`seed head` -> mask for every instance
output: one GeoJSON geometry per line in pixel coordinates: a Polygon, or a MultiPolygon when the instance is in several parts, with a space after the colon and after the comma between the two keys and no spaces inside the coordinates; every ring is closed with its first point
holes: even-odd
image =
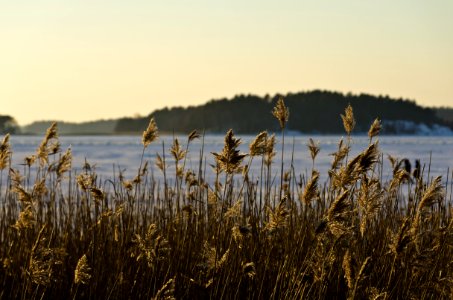
{"type": "Polygon", "coordinates": [[[320,150],[319,143],[320,142],[314,142],[314,141],[311,137],[309,140],[308,146],[312,160],[314,161],[316,157],[320,150]]]}
{"type": "Polygon", "coordinates": [[[9,141],[10,134],[6,134],[1,144],[0,145],[0,170],[1,170],[5,169],[9,162],[9,160],[11,153],[11,149],[9,141]]]}
{"type": "Polygon", "coordinates": [[[342,117],[344,127],[347,134],[350,135],[354,128],[356,123],[354,118],[352,106],[349,104],[345,110],[345,115],[341,115],[341,119],[342,117]]]}
{"type": "Polygon", "coordinates": [[[200,138],[200,134],[196,131],[198,130],[194,130],[189,134],[188,139],[188,141],[189,143],[194,140],[200,138]]]}
{"type": "Polygon", "coordinates": [[[282,97],[280,97],[277,102],[276,105],[273,110],[272,113],[277,119],[279,121],[281,129],[284,129],[289,118],[289,111],[287,107],[285,105],[284,101],[282,97]]]}
{"type": "Polygon", "coordinates": [[[221,170],[225,171],[228,174],[232,174],[238,171],[240,171],[241,163],[243,159],[246,155],[244,154],[240,154],[238,149],[236,148],[240,145],[241,141],[239,138],[235,138],[232,130],[230,129],[227,133],[225,137],[224,147],[222,153],[212,153],[215,157],[216,162],[219,166],[221,170]]]}
{"type": "Polygon", "coordinates": [[[268,135],[266,131],[262,131],[264,132],[259,133],[252,142],[251,142],[249,147],[251,156],[255,156],[264,155],[266,152],[268,135]]]}
{"type": "Polygon", "coordinates": [[[63,156],[62,155],[58,163],[56,171],[58,179],[59,180],[61,180],[63,174],[69,170],[71,169],[72,157],[71,147],[70,149],[69,147],[63,156]]]}
{"type": "Polygon", "coordinates": [[[381,126],[381,122],[377,117],[372,124],[368,132],[368,135],[370,139],[378,135],[382,127],[381,126]]]}
{"type": "Polygon", "coordinates": [[[151,118],[149,124],[147,128],[143,133],[142,140],[142,142],[145,148],[151,143],[158,138],[158,129],[156,124],[154,118],[151,118]]]}
{"type": "Polygon", "coordinates": [[[79,283],[87,285],[89,281],[91,277],[90,271],[91,273],[91,268],[89,267],[87,258],[85,254],[78,260],[78,262],[75,270],[74,279],[74,283],[79,284],[79,283]]]}

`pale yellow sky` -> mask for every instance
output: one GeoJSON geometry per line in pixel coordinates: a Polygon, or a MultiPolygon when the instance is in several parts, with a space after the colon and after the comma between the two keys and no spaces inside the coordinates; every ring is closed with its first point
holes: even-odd
{"type": "Polygon", "coordinates": [[[130,116],[136,114],[146,115],[155,109],[171,106],[185,106],[203,103],[213,98],[230,97],[240,93],[249,93],[261,95],[319,89],[358,93],[387,94],[392,97],[410,98],[425,106],[453,106],[453,1],[389,0],[378,1],[350,0],[315,1],[269,1],[261,0],[197,1],[138,1],[103,0],[81,1],[0,1],[0,114],[10,114],[22,125],[38,120],[51,119],[70,121],[82,121],[130,116]]]}

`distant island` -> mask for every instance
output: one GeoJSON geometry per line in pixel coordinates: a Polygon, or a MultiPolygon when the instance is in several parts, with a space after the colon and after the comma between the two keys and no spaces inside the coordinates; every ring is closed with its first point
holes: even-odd
{"type": "MultiPolygon", "coordinates": [[[[357,124],[354,133],[365,133],[375,118],[382,120],[383,134],[411,134],[434,135],[453,134],[453,108],[425,108],[418,105],[413,100],[401,99],[394,99],[387,96],[376,96],[365,94],[345,94],[337,92],[315,90],[313,91],[261,97],[253,95],[238,95],[231,99],[223,99],[211,100],[205,104],[196,106],[166,108],[155,111],[144,117],[128,117],[112,120],[104,120],[81,123],[59,122],[59,132],[64,135],[77,134],[139,134],[147,127],[150,116],[154,117],[161,132],[173,133],[187,133],[194,129],[211,133],[223,133],[232,128],[237,134],[253,134],[263,130],[278,131],[278,125],[270,113],[278,97],[283,96],[290,111],[290,117],[287,126],[289,131],[311,134],[335,134],[344,132],[340,116],[348,104],[352,105],[357,124]]],[[[0,120],[8,120],[8,126],[2,126],[0,122],[0,131],[27,134],[42,134],[52,121],[39,121],[21,128],[15,127],[12,117],[0,116],[0,120]]]]}

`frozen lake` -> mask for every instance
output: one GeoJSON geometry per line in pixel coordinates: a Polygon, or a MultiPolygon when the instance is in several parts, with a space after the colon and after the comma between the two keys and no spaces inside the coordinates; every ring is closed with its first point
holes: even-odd
{"type": "MultiPolygon", "coordinates": [[[[142,151],[141,136],[62,136],[60,139],[62,151],[65,151],[67,147],[71,147],[73,155],[73,169],[80,173],[85,160],[96,167],[96,171],[104,180],[112,177],[114,168],[123,170],[125,175],[132,177],[136,175],[140,162],[142,151]]],[[[380,149],[384,156],[384,180],[390,178],[391,172],[387,155],[389,154],[399,159],[408,158],[414,166],[415,159],[420,159],[422,166],[425,165],[425,176],[431,159],[430,175],[443,175],[444,180],[453,167],[453,137],[401,136],[381,136],[379,140],[380,149]]],[[[338,142],[343,136],[308,136],[300,135],[294,136],[288,135],[285,139],[285,169],[289,169],[292,158],[297,175],[310,173],[312,164],[307,144],[310,137],[319,142],[321,149],[316,159],[315,166],[321,173],[322,178],[327,178],[327,172],[333,159],[329,154],[336,151],[338,142]]],[[[35,153],[37,148],[43,136],[12,136],[11,141],[13,152],[13,167],[22,171],[24,158],[35,153]]],[[[161,178],[160,172],[155,166],[156,153],[162,154],[164,144],[165,154],[169,168],[169,178],[174,178],[174,164],[169,152],[174,136],[161,136],[158,140],[150,145],[145,152],[145,160],[149,161],[156,178],[161,178]]],[[[224,135],[206,135],[204,141],[204,156],[209,164],[214,162],[211,152],[220,152],[223,147],[224,135]]],[[[197,171],[202,144],[202,140],[195,140],[190,145],[186,167],[197,171]]],[[[355,155],[367,147],[369,141],[367,136],[353,136],[352,154],[355,155]]],[[[281,144],[277,144],[273,175],[278,179],[279,172],[281,149],[281,144]]],[[[248,144],[253,140],[255,136],[239,136],[242,140],[241,151],[248,152],[248,144]]],[[[256,157],[251,169],[254,179],[259,175],[261,159],[256,157]]],[[[187,136],[176,136],[184,148],[187,141],[187,136]]],[[[208,164],[206,168],[207,180],[212,176],[212,171],[208,164]]]]}

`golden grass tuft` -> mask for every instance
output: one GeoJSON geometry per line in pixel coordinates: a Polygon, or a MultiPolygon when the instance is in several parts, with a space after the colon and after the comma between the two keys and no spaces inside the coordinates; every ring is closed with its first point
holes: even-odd
{"type": "Polygon", "coordinates": [[[377,117],[373,122],[368,132],[368,137],[370,138],[370,142],[372,138],[379,135],[380,131],[382,128],[381,122],[377,117]]]}
{"type": "Polygon", "coordinates": [[[150,144],[157,139],[159,135],[158,130],[158,128],[154,119],[155,118],[151,118],[149,124],[147,128],[143,133],[142,138],[142,143],[146,149],[149,145],[150,144]]]}
{"type": "Polygon", "coordinates": [[[77,284],[81,284],[88,285],[91,278],[91,268],[89,267],[88,260],[86,254],[85,254],[78,260],[74,273],[74,283],[77,284]]]}
{"type": "Polygon", "coordinates": [[[8,165],[10,160],[11,151],[11,147],[9,141],[10,135],[8,134],[6,134],[2,141],[2,142],[0,145],[0,170],[1,170],[5,169],[8,165]]]}
{"type": "Polygon", "coordinates": [[[213,154],[218,165],[220,169],[228,174],[232,174],[237,172],[241,170],[240,167],[243,159],[246,155],[240,153],[237,149],[241,142],[240,138],[235,138],[232,130],[229,130],[225,136],[224,147],[222,153],[211,153],[213,154]]]}
{"type": "Polygon", "coordinates": [[[318,188],[319,172],[313,169],[312,176],[306,185],[304,190],[299,199],[306,205],[310,205],[312,201],[315,201],[319,199],[319,195],[320,193],[318,188]]]}
{"type": "Polygon", "coordinates": [[[281,96],[277,101],[277,102],[272,112],[272,113],[277,120],[279,121],[280,127],[282,129],[284,129],[289,119],[289,111],[284,102],[284,100],[281,96]]]}
{"type": "Polygon", "coordinates": [[[260,156],[265,154],[267,149],[267,143],[268,135],[267,131],[262,131],[264,132],[259,133],[255,138],[250,144],[249,148],[250,154],[250,156],[260,156]]]}
{"type": "Polygon", "coordinates": [[[311,138],[309,138],[308,149],[309,149],[312,160],[314,161],[320,150],[319,143],[320,142],[313,142],[315,141],[311,138]]]}
{"type": "Polygon", "coordinates": [[[356,123],[354,118],[353,109],[351,105],[348,105],[346,109],[345,108],[345,112],[344,116],[342,113],[341,117],[343,122],[344,129],[349,136],[352,132],[354,128],[356,123]]]}

